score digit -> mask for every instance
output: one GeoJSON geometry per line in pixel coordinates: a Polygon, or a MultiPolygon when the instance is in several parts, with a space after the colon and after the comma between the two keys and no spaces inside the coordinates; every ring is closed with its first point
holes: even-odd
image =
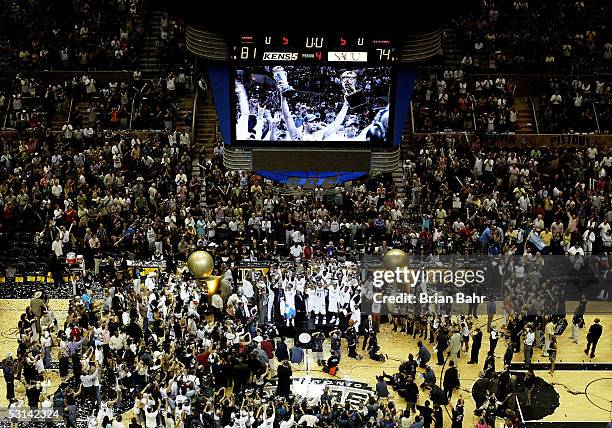
{"type": "Polygon", "coordinates": [[[390,61],[391,59],[391,49],[376,48],[379,53],[379,60],[381,61],[385,60],[390,61]]]}
{"type": "MultiPolygon", "coordinates": [[[[246,60],[250,58],[250,54],[249,47],[247,46],[243,46],[241,49],[240,57],[242,60],[246,60]]],[[[257,57],[256,56],[256,48],[253,48],[252,57],[253,58],[257,57]]]]}

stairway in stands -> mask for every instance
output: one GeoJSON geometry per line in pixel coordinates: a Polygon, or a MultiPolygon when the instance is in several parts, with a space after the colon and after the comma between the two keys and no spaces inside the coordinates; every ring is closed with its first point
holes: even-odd
{"type": "MultiPolygon", "coordinates": [[[[195,123],[193,133],[195,141],[196,153],[200,152],[204,146],[207,158],[213,157],[212,156],[218,121],[215,107],[212,101],[210,94],[205,98],[200,91],[197,101],[195,123]]],[[[203,175],[201,171],[200,164],[205,164],[206,159],[200,158],[199,154],[195,156],[192,165],[192,175],[196,176],[203,175]]],[[[200,200],[200,207],[203,212],[206,208],[207,204],[206,195],[206,188],[204,179],[202,185],[202,192],[200,200]]]]}
{"type": "Polygon", "coordinates": [[[201,159],[198,151],[196,149],[194,156],[192,160],[192,170],[191,175],[194,177],[202,176],[202,185],[200,197],[200,208],[201,212],[205,212],[207,207],[206,200],[206,192],[205,179],[204,174],[200,167],[201,164],[204,164],[205,159],[201,159]]]}
{"type": "Polygon", "coordinates": [[[143,72],[157,71],[159,68],[159,62],[157,53],[156,42],[159,42],[161,35],[161,18],[162,12],[158,11],[152,11],[148,17],[145,33],[146,35],[142,50],[141,51],[139,57],[139,61],[141,65],[141,71],[143,72]]]}
{"type": "Polygon", "coordinates": [[[603,35],[599,29],[599,27],[604,26],[608,29],[607,31],[609,35],[610,22],[612,22],[612,7],[609,3],[596,0],[584,0],[586,14],[588,21],[592,23],[592,28],[585,28],[585,30],[594,30],[598,34],[593,52],[593,71],[597,73],[609,73],[609,65],[605,64],[603,45],[609,40],[603,35]]]}
{"type": "Polygon", "coordinates": [[[516,97],[515,101],[515,105],[517,112],[517,134],[532,134],[536,133],[535,119],[533,115],[533,111],[530,105],[527,97],[516,97]]]}
{"type": "Polygon", "coordinates": [[[90,105],[88,101],[78,101],[73,104],[73,110],[71,116],[71,122],[73,122],[77,114],[81,117],[81,128],[85,128],[89,126],[89,114],[87,110],[89,109],[90,105]]]}
{"type": "Polygon", "coordinates": [[[399,198],[405,198],[406,194],[406,190],[405,186],[406,182],[406,178],[404,173],[403,164],[406,154],[410,149],[410,142],[412,139],[412,131],[411,116],[409,112],[405,124],[400,145],[400,149],[402,153],[400,164],[397,169],[391,171],[392,178],[399,198]]]}
{"type": "Polygon", "coordinates": [[[399,167],[399,168],[391,172],[395,186],[397,190],[397,194],[399,198],[405,198],[406,194],[405,189],[406,178],[402,166],[399,167]]]}
{"type": "Polygon", "coordinates": [[[188,113],[193,111],[194,95],[190,93],[186,95],[179,98],[177,102],[177,112],[178,120],[177,118],[175,129],[176,127],[177,132],[183,132],[185,129],[185,118],[188,113]]]}
{"type": "Polygon", "coordinates": [[[198,97],[194,134],[196,143],[199,147],[203,145],[206,149],[207,156],[211,156],[217,129],[217,115],[215,107],[210,96],[206,99],[202,99],[202,97],[198,97]]]}
{"type": "MultiPolygon", "coordinates": [[[[8,36],[8,31],[5,19],[0,19],[0,69],[3,69],[9,66],[11,61],[11,57],[10,44],[8,36]]],[[[3,15],[7,13],[6,6],[4,0],[0,0],[0,11],[3,15]]]]}
{"type": "Polygon", "coordinates": [[[58,105],[56,108],[54,113],[52,117],[50,126],[52,131],[58,131],[62,129],[62,127],[68,122],[69,107],[67,107],[65,111],[61,110],[62,105],[58,105]]]}
{"type": "Polygon", "coordinates": [[[448,27],[443,30],[445,36],[443,39],[442,49],[443,49],[444,64],[448,66],[455,66],[461,63],[462,57],[461,52],[460,45],[456,31],[452,27],[448,27]]]}

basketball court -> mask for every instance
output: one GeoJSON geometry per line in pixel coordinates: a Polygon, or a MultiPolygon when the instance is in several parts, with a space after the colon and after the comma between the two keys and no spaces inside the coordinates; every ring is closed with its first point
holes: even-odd
{"type": "MultiPolygon", "coordinates": [[[[569,327],[558,339],[558,356],[555,374],[549,375],[548,359],[535,352],[533,358],[536,376],[550,386],[546,391],[533,396],[534,412],[548,414],[540,420],[530,420],[523,390],[518,392],[519,410],[528,426],[541,426],[558,427],[560,423],[576,422],[572,426],[584,426],[585,421],[600,422],[599,426],[605,426],[609,420],[612,410],[611,394],[612,380],[609,370],[612,366],[612,340],[609,334],[604,334],[598,344],[596,358],[591,360],[583,352],[585,341],[586,329],[582,329],[580,342],[577,346],[571,342],[569,327]]],[[[390,324],[383,324],[378,335],[381,352],[389,357],[385,362],[373,361],[358,347],[363,359],[357,360],[346,357],[347,353],[346,345],[343,340],[342,358],[337,375],[333,378],[321,371],[313,354],[308,352],[308,364],[294,365],[293,372],[296,379],[293,389],[320,391],[326,384],[323,380],[334,380],[329,385],[335,393],[358,400],[365,399],[372,393],[376,383],[376,377],[383,373],[392,374],[396,372],[400,363],[406,360],[409,352],[416,356],[418,338],[413,338],[405,333],[393,332],[390,324]]],[[[462,388],[453,392],[452,405],[462,395],[465,400],[465,426],[473,426],[478,419],[473,415],[477,405],[472,396],[472,388],[482,368],[488,341],[485,336],[478,365],[469,365],[467,355],[461,355],[458,366],[462,388]]],[[[21,314],[29,303],[27,299],[1,299],[0,304],[0,355],[4,358],[8,352],[15,353],[17,345],[17,325],[21,314]]],[[[61,327],[67,314],[68,300],[54,299],[49,302],[61,327]]],[[[52,393],[60,380],[56,370],[52,370],[46,377],[48,392],[52,393]]],[[[512,372],[522,373],[523,355],[521,351],[514,356],[512,372]]],[[[502,357],[505,346],[502,339],[497,347],[496,367],[503,367],[502,357]]],[[[0,381],[0,406],[7,406],[5,383],[0,381]]],[[[390,389],[391,399],[401,409],[405,408],[405,401],[390,389]]],[[[435,365],[435,354],[431,362],[439,384],[442,377],[442,366],[435,365]]],[[[605,331],[612,321],[611,315],[599,315],[605,331]]],[[[17,381],[15,390],[18,395],[25,393],[24,385],[17,381]]],[[[418,404],[422,404],[429,398],[427,392],[421,391],[418,404]]],[[[591,314],[585,317],[587,327],[592,323],[596,315],[591,314]]],[[[325,357],[329,356],[329,340],[324,345],[325,357]]],[[[450,427],[450,419],[445,419],[444,427],[450,427]]],[[[481,316],[482,324],[486,327],[486,318],[481,316]]],[[[500,325],[501,319],[495,318],[494,323],[500,325]]],[[[53,360],[57,361],[57,346],[53,360]]],[[[428,348],[432,351],[432,345],[427,343],[428,348]]]]}

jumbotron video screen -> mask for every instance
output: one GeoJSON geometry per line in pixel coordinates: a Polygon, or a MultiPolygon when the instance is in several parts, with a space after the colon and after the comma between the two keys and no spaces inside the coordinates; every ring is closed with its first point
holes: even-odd
{"type": "Polygon", "coordinates": [[[247,66],[236,70],[235,91],[236,118],[235,123],[236,141],[280,142],[305,141],[328,142],[352,142],[387,143],[388,134],[391,73],[391,67],[348,67],[341,65],[285,65],[247,66]]]}

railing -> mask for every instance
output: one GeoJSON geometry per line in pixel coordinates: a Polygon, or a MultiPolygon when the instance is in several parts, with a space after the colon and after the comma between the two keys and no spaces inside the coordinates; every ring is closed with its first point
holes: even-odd
{"type": "Polygon", "coordinates": [[[473,120],[474,132],[477,132],[477,126],[476,113],[475,102],[475,98],[474,96],[470,94],[469,96],[471,107],[473,114],[473,120]]]}
{"type": "Polygon", "coordinates": [[[132,130],[132,125],[135,108],[136,100],[137,97],[142,97],[142,93],[146,87],[146,85],[149,83],[145,82],[142,87],[141,89],[135,88],[137,87],[133,87],[131,88],[135,91],[134,95],[132,99],[132,103],[130,115],[130,119],[128,128],[132,130]]]}
{"type": "Polygon", "coordinates": [[[194,90],[195,92],[193,100],[192,116],[191,131],[194,138],[193,139],[195,143],[195,134],[196,136],[195,129],[195,125],[197,109],[197,104],[199,91],[198,84],[194,85],[194,90]]]}
{"type": "Polygon", "coordinates": [[[71,99],[68,111],[67,122],[69,124],[71,120],[72,110],[73,109],[74,97],[71,97],[71,99]]]}
{"type": "MultiPolygon", "coordinates": [[[[514,146],[518,145],[552,147],[585,147],[591,144],[604,148],[609,146],[610,136],[605,134],[583,134],[579,133],[575,134],[524,134],[502,133],[488,133],[485,138],[488,142],[502,146],[509,145],[514,146]]],[[[458,139],[464,137],[469,139],[477,134],[473,132],[454,131],[452,132],[418,132],[410,137],[415,138],[426,136],[433,137],[435,142],[436,137],[444,137],[451,136],[458,139]]]]}
{"type": "Polygon", "coordinates": [[[414,118],[413,103],[411,99],[410,103],[410,107],[411,123],[412,131],[413,135],[415,133],[415,129],[414,118]]]}
{"type": "Polygon", "coordinates": [[[595,102],[591,102],[593,110],[595,117],[598,133],[601,133],[601,130],[598,115],[595,102]]]}
{"type": "MultiPolygon", "coordinates": [[[[166,134],[166,131],[157,129],[146,130],[138,129],[112,129],[105,127],[101,129],[104,131],[120,132],[123,133],[127,132],[129,135],[138,137],[139,138],[143,138],[149,135],[155,134],[164,135],[166,134]]],[[[62,135],[64,131],[60,130],[50,130],[51,134],[56,135],[62,135]]],[[[16,130],[9,128],[5,130],[0,130],[0,134],[5,132],[10,133],[14,132],[16,130]]],[[[32,131],[36,128],[27,128],[28,132],[32,131]]],[[[41,127],[37,129],[42,129],[41,127]]]]}
{"type": "Polygon", "coordinates": [[[528,101],[531,107],[533,118],[534,116],[534,120],[536,129],[536,133],[539,134],[539,125],[537,117],[537,113],[535,107],[535,105],[531,96],[528,96],[528,101]]]}

